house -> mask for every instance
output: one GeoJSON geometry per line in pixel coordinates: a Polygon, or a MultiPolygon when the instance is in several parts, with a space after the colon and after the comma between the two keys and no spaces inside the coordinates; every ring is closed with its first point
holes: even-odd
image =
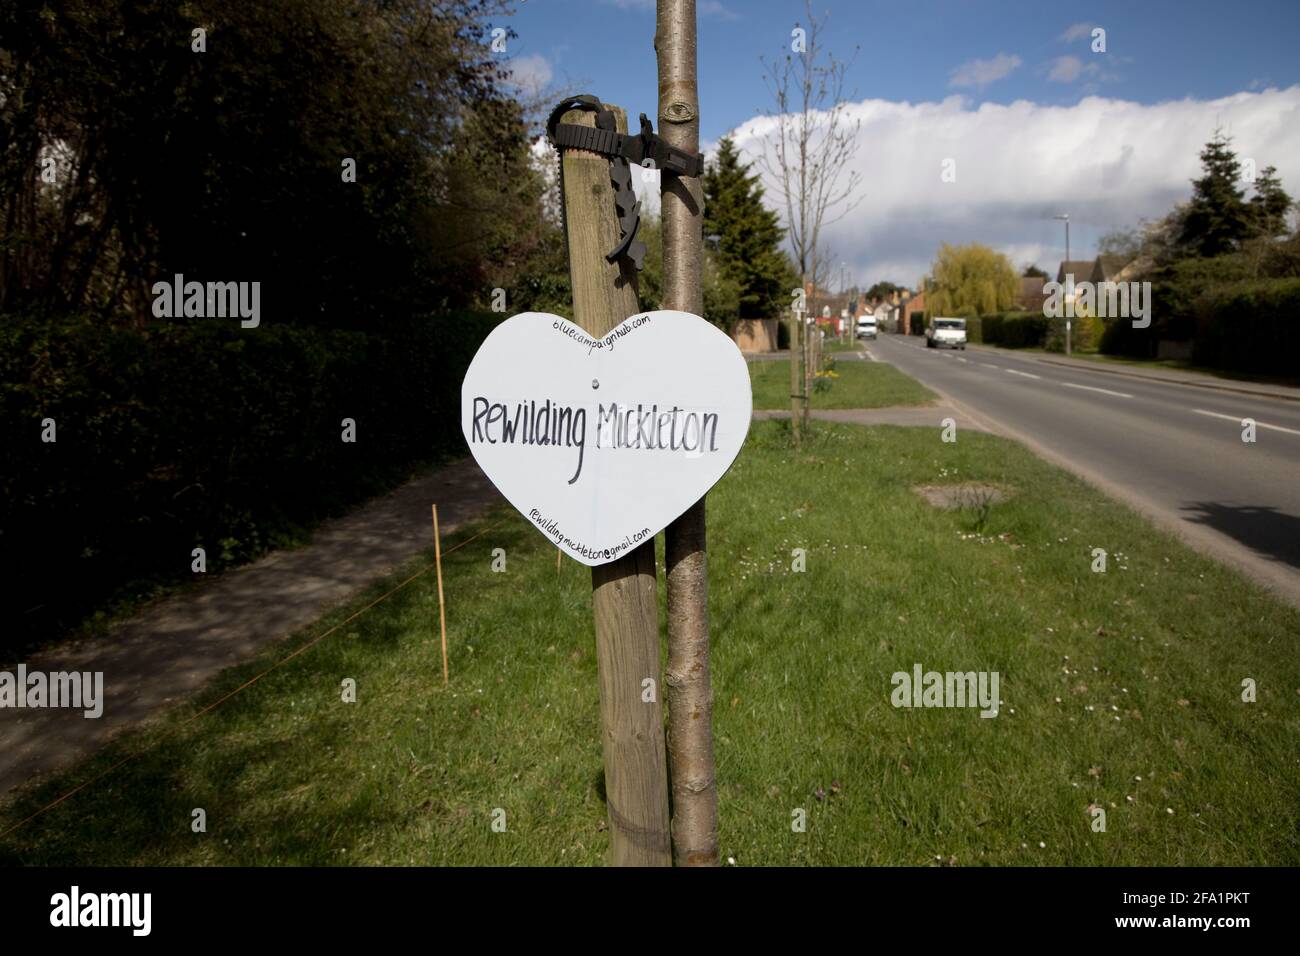
{"type": "Polygon", "coordinates": [[[1151,259],[1142,257],[1131,259],[1122,256],[1098,255],[1093,282],[1108,281],[1117,283],[1122,282],[1135,281],[1138,275],[1150,269],[1154,264],[1151,259]]]}
{"type": "Polygon", "coordinates": [[[1099,283],[1104,281],[1117,282],[1122,281],[1120,277],[1129,263],[1125,257],[1110,255],[1099,255],[1095,260],[1092,274],[1090,278],[1092,282],[1099,283]]]}
{"type": "Polygon", "coordinates": [[[774,319],[737,319],[732,325],[731,336],[742,353],[752,353],[773,352],[777,350],[778,320],[774,319]]]}
{"type": "Polygon", "coordinates": [[[1087,281],[1093,281],[1092,276],[1097,264],[1095,260],[1065,260],[1060,263],[1055,281],[1064,285],[1067,280],[1067,276],[1072,278],[1074,284],[1087,281]]]}
{"type": "Polygon", "coordinates": [[[914,294],[905,292],[901,318],[903,334],[918,334],[923,328],[925,319],[926,299],[925,291],[914,294]]]}
{"type": "Polygon", "coordinates": [[[1021,310],[1037,312],[1042,310],[1045,301],[1047,297],[1044,291],[1045,277],[1022,277],[1016,303],[1021,310]]]}
{"type": "Polygon", "coordinates": [[[897,331],[896,325],[892,324],[891,317],[896,307],[888,298],[879,301],[875,306],[873,310],[877,323],[878,329],[882,331],[897,331]]]}

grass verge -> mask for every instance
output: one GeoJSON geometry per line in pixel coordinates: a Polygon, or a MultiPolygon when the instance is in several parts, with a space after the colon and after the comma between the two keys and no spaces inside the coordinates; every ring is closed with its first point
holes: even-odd
{"type": "MultiPolygon", "coordinates": [[[[1015,443],[970,431],[946,445],[934,430],[816,424],[801,453],[789,449],[787,422],[756,422],[738,463],[709,496],[715,728],[722,853],[742,865],[817,864],[1219,865],[1300,863],[1300,764],[1297,760],[1300,615],[1015,443]],[[1002,711],[989,720],[970,709],[896,709],[890,703],[892,673],[925,670],[999,671],[1002,711]],[[988,509],[937,510],[911,488],[965,482],[994,484],[1009,496],[988,509]],[[1093,832],[1090,804],[1107,810],[1107,832],[1093,832]],[[849,510],[842,495],[849,485],[872,490],[849,510]],[[1089,571],[1097,546],[1110,554],[1106,573],[1089,571]],[[1244,678],[1257,684],[1258,702],[1241,701],[1244,678]],[[791,832],[795,810],[807,811],[807,832],[791,832]],[[795,548],[806,550],[806,572],[791,570],[795,548]]],[[[141,755],[0,842],[0,864],[598,864],[607,846],[588,571],[567,559],[557,574],[554,549],[516,513],[501,511],[493,530],[445,559],[452,683],[441,686],[435,580],[427,574],[181,731],[180,721],[394,586],[401,572],[262,659],[224,675],[195,701],[0,810],[0,830],[130,753],[141,755]],[[341,702],[343,679],[357,681],[357,703],[341,702]],[[206,810],[207,833],[191,832],[194,808],[206,810]],[[493,548],[506,549],[506,572],[491,571],[493,548]],[[490,827],[496,808],[506,811],[506,833],[490,827]]]]}
{"type": "MultiPolygon", "coordinates": [[[[890,364],[857,359],[837,361],[833,369],[837,377],[825,380],[831,383],[828,391],[812,391],[812,408],[817,409],[846,409],[920,405],[936,400],[935,394],[890,364]]],[[[788,359],[749,362],[754,406],[758,410],[790,409],[790,367],[788,359]]]]}
{"type": "Polygon", "coordinates": [[[857,340],[843,341],[837,337],[828,337],[823,344],[823,349],[825,353],[848,353],[861,351],[861,342],[857,340]]]}

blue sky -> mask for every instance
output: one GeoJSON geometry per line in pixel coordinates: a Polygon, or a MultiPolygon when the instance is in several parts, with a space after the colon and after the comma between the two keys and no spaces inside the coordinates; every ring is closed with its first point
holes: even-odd
{"type": "MultiPolygon", "coordinates": [[[[983,241],[1052,270],[1064,251],[1057,225],[1041,223],[1050,206],[1068,207],[1074,226],[1071,249],[1078,258],[1105,230],[1161,214],[1187,191],[1200,145],[1220,122],[1236,137],[1237,152],[1277,164],[1292,195],[1300,195],[1300,143],[1291,132],[1300,126],[1300,0],[1060,3],[1049,0],[897,0],[893,2],[818,0],[813,10],[829,14],[826,32],[832,53],[847,60],[858,49],[845,86],[850,98],[864,102],[862,159],[866,190],[856,216],[875,206],[872,224],[834,230],[837,249],[859,281],[873,281],[883,271],[898,281],[914,281],[941,241],[983,241]],[[926,145],[944,143],[947,154],[982,177],[945,192],[927,181],[907,183],[894,145],[892,163],[874,159],[883,140],[898,144],[900,131],[908,134],[908,162],[932,164],[926,145]],[[1004,148],[1026,198],[999,190],[999,170],[984,168],[987,154],[1004,148]],[[911,215],[906,236],[879,226],[902,208],[925,209],[923,229],[911,215]],[[1043,137],[1077,139],[1067,151],[1043,151],[1043,137]],[[1106,53],[1092,52],[1090,28],[1105,28],[1106,53]],[[1029,153],[1040,156],[1037,165],[1015,159],[1029,153]],[[1002,215],[1010,198],[1018,208],[1011,217],[1002,215]],[[1067,131],[1092,130],[1090,140],[1067,131]]],[[[657,97],[653,0],[521,0],[509,23],[518,34],[505,55],[546,91],[584,91],[653,117],[657,97]]],[[[707,146],[738,128],[752,158],[763,151],[761,113],[770,103],[758,56],[781,56],[789,50],[790,30],[805,16],[803,0],[699,0],[699,59],[702,135],[707,146]]]]}
{"type": "MultiPolygon", "coordinates": [[[[819,0],[813,10],[827,10],[831,51],[847,59],[859,48],[846,85],[860,96],[899,101],[939,100],[955,92],[1003,104],[1022,98],[1049,104],[1070,103],[1087,91],[1149,103],[1186,97],[1211,99],[1257,86],[1289,86],[1300,81],[1300,1],[1214,3],[1210,1],[1063,3],[1041,0],[1008,2],[961,0],[899,0],[888,2],[819,0]],[[974,71],[971,81],[995,75],[1012,57],[1021,60],[1006,76],[980,85],[955,85],[954,71],[975,61],[989,62],[991,72],[974,71]],[[1068,42],[1060,38],[1078,23],[1106,28],[1107,55],[1092,55],[1088,35],[1068,42]],[[1068,66],[1050,79],[1055,62],[1068,55],[1104,68],[1073,77],[1068,66]]],[[[519,35],[509,46],[511,56],[543,56],[560,84],[590,90],[608,101],[652,115],[657,93],[653,0],[523,0],[509,23],[519,35]]],[[[801,0],[699,0],[699,25],[702,134],[713,141],[769,105],[758,55],[781,55],[788,49],[790,29],[804,17],[801,0]]]]}

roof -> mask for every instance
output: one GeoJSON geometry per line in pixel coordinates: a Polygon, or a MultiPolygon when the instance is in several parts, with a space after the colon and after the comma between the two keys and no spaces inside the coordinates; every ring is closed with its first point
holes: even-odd
{"type": "Polygon", "coordinates": [[[1129,263],[1127,257],[1115,255],[1099,255],[1096,261],[1100,274],[1101,280],[1106,281],[1113,280],[1129,263]]]}
{"type": "Polygon", "coordinates": [[[1095,260],[1066,260],[1061,262],[1056,278],[1056,282],[1064,282],[1067,274],[1073,276],[1075,283],[1089,281],[1095,264],[1095,260]]]}
{"type": "Polygon", "coordinates": [[[1041,307],[1046,297],[1043,290],[1046,280],[1042,277],[1021,277],[1017,301],[1024,308],[1035,310],[1041,307]]]}

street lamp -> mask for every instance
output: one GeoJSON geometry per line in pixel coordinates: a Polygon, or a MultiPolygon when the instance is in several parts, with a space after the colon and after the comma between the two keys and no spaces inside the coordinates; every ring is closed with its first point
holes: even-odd
{"type": "Polygon", "coordinates": [[[840,293],[843,300],[841,315],[841,341],[848,341],[848,320],[843,313],[847,310],[847,263],[842,261],[840,265],[840,293]]]}
{"type": "MultiPolygon", "coordinates": [[[[1069,213],[1064,213],[1053,217],[1058,220],[1063,220],[1065,224],[1065,235],[1066,251],[1065,260],[1067,269],[1070,261],[1069,240],[1069,213]]],[[[1065,352],[1067,356],[1071,354],[1071,344],[1072,332],[1070,319],[1067,316],[1065,324],[1066,337],[1065,352]]]]}
{"type": "Polygon", "coordinates": [[[1070,260],[1069,247],[1069,220],[1070,218],[1068,213],[1064,213],[1055,216],[1054,219],[1059,220],[1063,220],[1065,224],[1065,241],[1066,253],[1065,258],[1067,262],[1070,260]]]}

